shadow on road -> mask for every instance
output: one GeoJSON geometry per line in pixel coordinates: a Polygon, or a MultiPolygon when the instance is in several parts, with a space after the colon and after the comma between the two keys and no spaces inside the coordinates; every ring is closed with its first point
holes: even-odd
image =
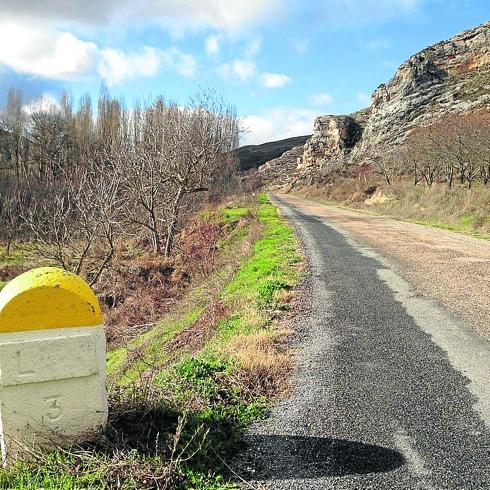
{"type": "Polygon", "coordinates": [[[332,476],[341,476],[357,474],[382,473],[393,471],[404,464],[405,460],[401,453],[394,450],[375,445],[339,439],[296,436],[250,434],[246,439],[251,447],[248,452],[255,459],[251,454],[264,453],[268,468],[264,468],[268,479],[304,479],[332,476]],[[255,447],[258,451],[254,451],[255,447]]]}

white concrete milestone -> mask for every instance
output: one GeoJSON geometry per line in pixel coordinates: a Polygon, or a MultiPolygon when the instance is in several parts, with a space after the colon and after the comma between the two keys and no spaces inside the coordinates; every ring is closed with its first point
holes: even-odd
{"type": "Polygon", "coordinates": [[[3,463],[25,453],[27,448],[70,444],[91,432],[102,427],[107,421],[106,366],[106,344],[101,312],[97,299],[88,285],[78,276],[56,268],[40,268],[23,274],[12,281],[0,292],[0,440],[3,463]]]}

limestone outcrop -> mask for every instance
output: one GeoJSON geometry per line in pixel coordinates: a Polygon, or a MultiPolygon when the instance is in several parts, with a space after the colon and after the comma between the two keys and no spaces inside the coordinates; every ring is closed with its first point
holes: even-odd
{"type": "Polygon", "coordinates": [[[314,132],[311,138],[305,143],[303,157],[299,165],[299,170],[305,169],[311,166],[317,166],[321,168],[333,159],[342,160],[348,155],[361,138],[363,130],[360,124],[352,116],[335,116],[323,116],[316,119],[314,123],[314,132]]]}
{"type": "Polygon", "coordinates": [[[334,167],[360,163],[373,153],[386,151],[402,142],[412,129],[429,123],[449,113],[466,113],[478,108],[490,108],[490,21],[473,29],[461,33],[450,39],[431,46],[414,55],[400,66],[391,80],[379,86],[372,95],[370,107],[351,115],[337,116],[328,115],[317,118],[314,123],[314,133],[304,146],[302,155],[298,156],[298,147],[294,148],[294,157],[285,155],[270,162],[262,172],[273,186],[276,182],[293,182],[297,185],[305,185],[322,181],[328,171],[334,167]],[[284,172],[290,173],[292,177],[285,177],[284,172]],[[298,165],[293,169],[294,158],[298,165]]]}
{"type": "Polygon", "coordinates": [[[450,112],[467,112],[477,107],[490,106],[490,21],[478,27],[464,32],[447,41],[440,42],[421,51],[410,58],[399,67],[395,75],[388,83],[380,85],[372,95],[371,113],[364,132],[362,140],[355,150],[355,155],[361,155],[379,145],[391,145],[399,143],[411,129],[450,112]]]}

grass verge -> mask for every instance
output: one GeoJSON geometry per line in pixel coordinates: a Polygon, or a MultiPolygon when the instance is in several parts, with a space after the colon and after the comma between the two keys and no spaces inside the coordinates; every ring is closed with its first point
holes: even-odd
{"type": "Polygon", "coordinates": [[[391,185],[372,181],[362,182],[355,179],[339,177],[332,186],[325,188],[311,188],[303,190],[300,194],[327,202],[327,203],[367,213],[371,215],[388,217],[399,220],[448,230],[478,238],[490,240],[490,188],[480,185],[476,185],[471,189],[455,184],[450,189],[444,184],[436,183],[430,188],[420,184],[416,186],[406,181],[399,181],[391,185]]]}
{"type": "Polygon", "coordinates": [[[220,244],[221,261],[218,269],[188,294],[173,311],[151,329],[108,354],[108,371],[110,383],[110,421],[104,433],[75,447],[38,455],[33,461],[17,463],[0,472],[0,488],[31,489],[192,489],[235,489],[228,465],[239,448],[245,429],[252,421],[265,414],[270,403],[285,387],[285,376],[291,365],[291,354],[285,342],[289,332],[279,328],[277,321],[290,307],[294,289],[300,281],[302,260],[294,233],[279,216],[277,210],[264,196],[260,196],[258,204],[224,209],[208,213],[207,219],[230,223],[230,231],[220,244]]]}

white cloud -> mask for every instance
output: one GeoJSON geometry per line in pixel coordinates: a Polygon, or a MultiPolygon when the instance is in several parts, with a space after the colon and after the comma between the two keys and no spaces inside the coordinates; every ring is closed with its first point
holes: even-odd
{"type": "Polygon", "coordinates": [[[239,83],[249,82],[251,81],[260,83],[263,86],[267,88],[277,88],[282,87],[292,80],[287,75],[267,72],[260,72],[254,60],[236,58],[230,63],[224,63],[217,68],[217,72],[224,80],[239,83]]]}
{"type": "Polygon", "coordinates": [[[369,106],[371,103],[371,98],[368,94],[363,92],[359,92],[357,95],[357,101],[365,106],[369,106]]]}
{"type": "Polygon", "coordinates": [[[165,67],[174,71],[184,77],[190,78],[196,75],[197,68],[197,62],[193,56],[183,52],[177,48],[172,47],[161,51],[160,50],[165,67]]]}
{"type": "Polygon", "coordinates": [[[284,86],[292,80],[288,75],[264,72],[261,76],[261,80],[263,85],[267,88],[279,88],[284,86]]]}
{"type": "Polygon", "coordinates": [[[93,43],[84,41],[77,38],[69,32],[60,32],[41,29],[31,25],[8,21],[0,21],[0,64],[3,64],[20,73],[30,74],[53,79],[70,79],[83,74],[90,70],[93,63],[97,46],[93,43]]]}
{"type": "Polygon", "coordinates": [[[246,58],[254,58],[260,51],[262,47],[262,38],[258,36],[249,40],[245,48],[243,55],[246,58]]]}
{"type": "Polygon", "coordinates": [[[255,62],[247,60],[235,59],[232,64],[232,69],[235,74],[242,80],[247,80],[254,76],[257,70],[255,62]]]}
{"type": "Polygon", "coordinates": [[[162,50],[151,47],[145,47],[139,52],[127,53],[110,48],[101,50],[100,55],[100,61],[98,65],[98,73],[103,77],[110,86],[121,82],[122,80],[141,77],[148,77],[154,75],[162,68],[172,70],[185,77],[190,77],[194,76],[197,68],[197,64],[194,58],[190,55],[184,53],[174,47],[162,50]]]}
{"type": "Polygon", "coordinates": [[[324,92],[315,94],[311,97],[312,103],[316,106],[321,107],[325,107],[331,105],[333,101],[331,94],[324,92]]]}
{"type": "Polygon", "coordinates": [[[102,48],[91,42],[84,41],[67,32],[62,32],[47,28],[43,30],[30,24],[7,21],[0,21],[0,65],[5,65],[17,72],[49,79],[68,80],[98,73],[109,85],[117,84],[125,79],[155,75],[159,69],[164,68],[175,72],[185,77],[193,77],[197,69],[197,63],[193,56],[185,53],[174,47],[162,49],[147,46],[136,52],[127,52],[112,48],[102,48]]]}
{"type": "Polygon", "coordinates": [[[82,2],[61,0],[3,0],[0,4],[0,18],[13,16],[36,21],[47,20],[74,22],[84,24],[103,24],[124,22],[134,24],[140,21],[148,21],[157,22],[171,29],[178,26],[184,29],[190,28],[211,27],[233,31],[248,24],[270,19],[273,12],[281,12],[281,8],[286,0],[142,0],[136,2],[132,0],[86,0],[82,2]]]}
{"type": "Polygon", "coordinates": [[[257,68],[255,62],[250,60],[236,59],[229,63],[224,63],[218,68],[218,72],[223,79],[228,80],[233,79],[236,81],[243,82],[255,77],[257,72],[257,68]]]}
{"type": "Polygon", "coordinates": [[[241,57],[236,58],[231,61],[221,64],[216,70],[218,74],[225,80],[237,83],[242,83],[252,81],[259,83],[265,87],[270,88],[275,88],[283,86],[291,80],[288,76],[281,74],[260,71],[255,60],[262,47],[262,37],[256,36],[246,41],[241,57]]]}
{"type": "Polygon", "coordinates": [[[115,4],[115,0],[86,0],[83,2],[60,0],[24,0],[20,2],[17,0],[3,0],[0,4],[0,18],[12,17],[21,18],[25,20],[52,20],[56,21],[63,20],[84,23],[97,23],[107,21],[111,13],[111,9],[115,4]]]}
{"type": "Polygon", "coordinates": [[[49,94],[43,94],[42,96],[35,99],[28,104],[23,107],[24,112],[28,115],[38,112],[51,112],[56,111],[59,107],[59,103],[56,98],[49,94]]]}
{"type": "Polygon", "coordinates": [[[303,108],[295,108],[279,107],[267,111],[261,114],[256,114],[247,116],[242,119],[243,126],[248,132],[244,136],[241,144],[256,144],[283,139],[288,137],[306,135],[312,133],[314,119],[319,116],[321,112],[303,108]]]}
{"type": "Polygon", "coordinates": [[[140,53],[126,53],[110,48],[101,50],[100,55],[100,60],[98,66],[98,72],[106,81],[110,86],[118,83],[125,79],[153,75],[158,71],[161,63],[161,58],[160,53],[156,49],[148,47],[144,47],[140,53]]]}
{"type": "Polygon", "coordinates": [[[314,14],[317,18],[326,19],[330,23],[342,27],[346,25],[373,24],[385,22],[391,19],[415,13],[425,0],[330,0],[324,3],[324,8],[321,16],[317,8],[315,8],[314,14]]]}
{"type": "Polygon", "coordinates": [[[205,42],[205,50],[207,55],[210,56],[215,55],[219,52],[220,46],[220,37],[216,35],[212,35],[207,38],[205,42]]]}

